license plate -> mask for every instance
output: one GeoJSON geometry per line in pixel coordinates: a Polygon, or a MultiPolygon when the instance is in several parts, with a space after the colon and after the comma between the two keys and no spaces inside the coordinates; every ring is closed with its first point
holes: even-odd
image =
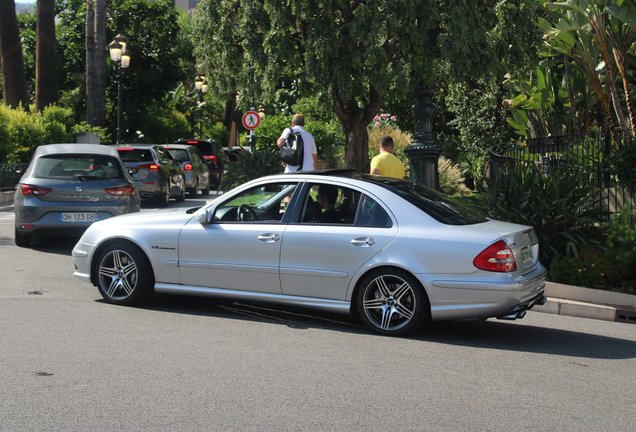
{"type": "Polygon", "coordinates": [[[534,260],[533,251],[532,246],[529,246],[522,249],[521,252],[522,263],[525,265],[525,264],[529,264],[533,262],[534,260]]]}
{"type": "Polygon", "coordinates": [[[98,213],[60,213],[59,220],[62,222],[93,222],[98,220],[98,213]]]}

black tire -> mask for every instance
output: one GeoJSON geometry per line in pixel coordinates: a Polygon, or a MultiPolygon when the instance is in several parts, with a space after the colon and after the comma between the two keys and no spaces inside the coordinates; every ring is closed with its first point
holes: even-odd
{"type": "Polygon", "coordinates": [[[207,186],[206,188],[201,190],[201,194],[202,196],[206,196],[209,195],[210,191],[210,181],[208,180],[207,186]]]}
{"type": "Polygon", "coordinates": [[[100,293],[107,302],[122,305],[132,305],[140,303],[152,293],[154,285],[154,274],[151,266],[145,254],[135,245],[125,242],[116,242],[109,245],[103,250],[98,255],[93,268],[96,273],[97,286],[100,293]]]}
{"type": "Polygon", "coordinates": [[[187,191],[187,192],[191,199],[192,198],[196,198],[198,193],[199,184],[198,180],[199,179],[195,180],[195,184],[193,188],[187,191]]]}
{"type": "Polygon", "coordinates": [[[21,234],[16,227],[15,232],[15,244],[19,247],[29,247],[31,246],[32,236],[27,234],[21,234]]]}
{"type": "Polygon", "coordinates": [[[183,202],[185,199],[186,195],[185,182],[183,182],[181,187],[180,190],[180,194],[174,199],[178,202],[183,202]]]}
{"type": "Polygon", "coordinates": [[[170,195],[170,191],[171,187],[169,182],[167,182],[165,191],[163,195],[158,199],[158,206],[161,207],[166,207],[169,205],[170,195]]]}
{"type": "Polygon", "coordinates": [[[360,318],[373,331],[382,335],[399,336],[415,331],[430,317],[430,305],[427,295],[418,280],[410,274],[402,270],[390,268],[376,270],[368,274],[361,283],[357,292],[357,307],[360,318]]]}

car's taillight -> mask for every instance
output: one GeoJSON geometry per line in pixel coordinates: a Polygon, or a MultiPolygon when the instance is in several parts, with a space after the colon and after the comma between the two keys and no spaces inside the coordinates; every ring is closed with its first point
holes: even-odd
{"type": "Polygon", "coordinates": [[[38,196],[46,194],[52,190],[51,188],[47,188],[30,185],[25,184],[21,184],[21,194],[24,195],[38,195],[38,196]]]}
{"type": "Polygon", "coordinates": [[[158,169],[160,168],[158,164],[148,164],[144,165],[138,166],[139,169],[156,170],[160,170],[158,169]]]}
{"type": "Polygon", "coordinates": [[[508,245],[502,240],[500,240],[493,244],[480,253],[474,260],[473,263],[477,268],[484,270],[496,272],[511,272],[517,270],[515,259],[512,251],[508,245]]]}
{"type": "Polygon", "coordinates": [[[185,171],[192,171],[193,166],[191,165],[193,164],[187,163],[184,167],[185,171]]]}
{"type": "Polygon", "coordinates": [[[106,192],[113,195],[118,196],[134,195],[135,187],[133,186],[125,186],[121,187],[109,188],[105,189],[106,192]]]}
{"type": "Polygon", "coordinates": [[[207,155],[202,157],[204,157],[204,159],[208,159],[212,160],[215,165],[217,163],[217,159],[216,156],[212,155],[207,155]]]}

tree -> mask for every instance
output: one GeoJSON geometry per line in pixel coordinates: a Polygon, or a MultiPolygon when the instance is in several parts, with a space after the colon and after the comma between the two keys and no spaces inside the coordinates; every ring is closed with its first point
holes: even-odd
{"type": "Polygon", "coordinates": [[[3,91],[4,105],[16,108],[21,105],[27,111],[29,107],[29,98],[27,90],[21,41],[15,9],[15,4],[14,0],[0,0],[0,54],[2,65],[3,91]]]}
{"type": "Polygon", "coordinates": [[[57,71],[56,48],[55,15],[55,0],[37,0],[37,37],[35,107],[36,112],[39,112],[49,105],[57,104],[58,98],[57,71]]]}
{"type": "Polygon", "coordinates": [[[363,172],[368,171],[368,138],[367,127],[387,97],[409,102],[414,84],[419,79],[434,85],[433,78],[437,66],[447,62],[454,65],[448,69],[453,76],[463,78],[481,75],[498,63],[488,32],[491,28],[494,2],[479,3],[459,1],[450,4],[427,0],[385,0],[345,2],[341,0],[275,0],[263,2],[257,0],[231,1],[204,0],[197,8],[194,19],[197,57],[203,66],[217,91],[227,94],[237,89],[245,93],[248,74],[253,70],[258,85],[255,90],[264,102],[271,98],[281,80],[296,81],[301,96],[308,96],[321,90],[329,92],[335,112],[344,130],[346,143],[345,166],[363,172]]]}

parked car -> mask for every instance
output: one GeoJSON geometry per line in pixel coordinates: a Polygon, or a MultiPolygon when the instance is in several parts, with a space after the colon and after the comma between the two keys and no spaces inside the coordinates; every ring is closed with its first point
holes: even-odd
{"type": "Polygon", "coordinates": [[[15,222],[15,244],[21,247],[30,246],[33,235],[79,235],[94,222],[104,220],[119,215],[140,211],[140,197],[134,182],[129,175],[116,150],[108,146],[89,144],[51,144],[39,146],[35,151],[33,158],[21,177],[14,196],[15,222]]]}
{"type": "Polygon", "coordinates": [[[413,331],[429,320],[446,320],[495,317],[505,319],[521,318],[536,304],[543,304],[546,269],[538,262],[539,246],[533,227],[490,220],[472,212],[437,191],[403,180],[336,170],[275,175],[254,180],[226,193],[204,207],[130,216],[93,224],[72,250],[76,276],[95,285],[107,302],[125,305],[138,304],[154,291],[173,294],[187,294],[310,307],[326,311],[356,314],[373,331],[386,335],[400,335],[413,331]]]}
{"type": "Polygon", "coordinates": [[[222,147],[212,139],[178,139],[175,144],[185,144],[194,146],[200,153],[208,167],[210,174],[210,178],[211,184],[216,185],[217,189],[224,171],[224,153],[222,147]]]}
{"type": "Polygon", "coordinates": [[[177,201],[184,201],[186,192],[186,186],[185,175],[169,152],[162,146],[154,144],[121,144],[115,146],[122,160],[127,167],[138,189],[142,200],[157,201],[159,206],[164,207],[168,205],[171,197],[177,201]]]}
{"type": "Polygon", "coordinates": [[[195,147],[191,145],[175,144],[164,146],[176,161],[184,173],[186,182],[186,190],[191,197],[196,197],[199,189],[203,195],[208,195],[210,191],[210,173],[207,165],[195,147]]]}

